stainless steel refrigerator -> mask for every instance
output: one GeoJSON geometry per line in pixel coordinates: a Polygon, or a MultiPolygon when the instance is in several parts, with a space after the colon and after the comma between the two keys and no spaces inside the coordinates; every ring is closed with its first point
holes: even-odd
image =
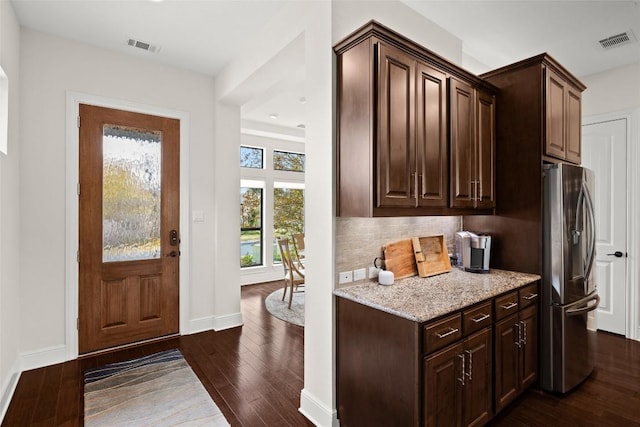
{"type": "Polygon", "coordinates": [[[595,243],[595,228],[593,190],[593,172],[583,167],[565,164],[556,164],[543,166],[544,194],[544,233],[543,244],[544,254],[541,296],[541,338],[540,385],[542,389],[564,393],[575,387],[590,375],[595,365],[595,351],[594,332],[587,329],[587,314],[596,309],[599,302],[594,275],[595,243]]]}

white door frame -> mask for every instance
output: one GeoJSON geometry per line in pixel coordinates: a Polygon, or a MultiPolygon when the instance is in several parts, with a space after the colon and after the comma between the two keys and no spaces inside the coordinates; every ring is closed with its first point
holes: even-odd
{"type": "Polygon", "coordinates": [[[88,94],[69,91],[66,94],[66,247],[65,255],[66,275],[66,323],[65,334],[66,360],[72,360],[78,357],[78,331],[77,327],[78,311],[78,264],[77,260],[79,231],[79,202],[77,193],[79,178],[79,133],[77,124],[79,113],[79,103],[177,119],[180,120],[180,229],[181,239],[179,309],[179,334],[188,334],[190,306],[189,301],[190,278],[189,261],[190,236],[189,223],[189,142],[190,116],[188,112],[174,110],[88,94]]]}
{"type": "Polygon", "coordinates": [[[631,166],[640,164],[640,108],[632,110],[626,110],[583,117],[582,125],[588,125],[615,120],[626,119],[627,129],[627,232],[629,236],[627,250],[629,255],[626,259],[627,264],[626,279],[626,337],[635,340],[640,340],[640,281],[640,170],[631,166]]]}

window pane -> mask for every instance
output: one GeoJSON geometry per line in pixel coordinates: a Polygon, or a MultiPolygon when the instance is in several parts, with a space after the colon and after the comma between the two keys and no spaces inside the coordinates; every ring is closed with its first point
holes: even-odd
{"type": "Polygon", "coordinates": [[[305,172],[305,154],[280,151],[274,150],[273,157],[273,170],[305,172]]]}
{"type": "Polygon", "coordinates": [[[256,168],[263,169],[263,149],[259,148],[247,147],[241,146],[240,150],[240,163],[241,167],[256,168]]]}
{"type": "Polygon", "coordinates": [[[262,188],[257,188],[241,187],[240,191],[241,195],[241,248],[240,253],[241,267],[262,265],[263,242],[262,233],[262,188]]]}
{"type": "Polygon", "coordinates": [[[161,173],[161,132],[106,124],[103,129],[103,262],[155,259],[160,258],[161,173]]]}
{"type": "Polygon", "coordinates": [[[249,231],[241,231],[241,249],[240,253],[241,263],[241,267],[246,267],[262,265],[262,234],[260,230],[253,230],[249,231]]]}
{"type": "MultiPolygon", "coordinates": [[[[274,188],[274,240],[283,237],[291,238],[291,234],[304,232],[304,190],[300,189],[286,188],[274,188]]],[[[274,252],[274,262],[280,262],[280,255],[277,249],[274,252]]]]}

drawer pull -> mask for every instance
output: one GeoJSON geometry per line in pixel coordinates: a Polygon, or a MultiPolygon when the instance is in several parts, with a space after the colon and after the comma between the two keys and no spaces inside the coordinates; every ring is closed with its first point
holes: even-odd
{"type": "Polygon", "coordinates": [[[505,310],[509,310],[515,307],[517,307],[517,302],[510,302],[512,303],[505,304],[500,307],[505,310]]]}
{"type": "Polygon", "coordinates": [[[532,294],[525,296],[524,299],[528,300],[532,300],[536,298],[537,298],[538,294],[536,293],[532,293],[532,294]]]}
{"type": "Polygon", "coordinates": [[[444,333],[440,332],[436,333],[435,335],[439,338],[441,339],[451,335],[459,331],[459,329],[450,327],[448,331],[444,333]]]}
{"type": "Polygon", "coordinates": [[[489,318],[490,318],[490,314],[479,314],[479,315],[471,319],[475,323],[479,323],[489,318]]]}

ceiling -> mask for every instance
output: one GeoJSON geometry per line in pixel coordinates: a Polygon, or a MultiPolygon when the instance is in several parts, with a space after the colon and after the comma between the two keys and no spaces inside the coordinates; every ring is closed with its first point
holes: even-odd
{"type": "MultiPolygon", "coordinates": [[[[167,0],[163,1],[133,0],[124,1],[106,0],[11,0],[18,19],[22,26],[130,55],[214,76],[248,43],[259,35],[261,24],[277,14],[287,2],[283,0],[167,0]],[[126,45],[129,37],[159,47],[158,53],[152,53],[126,45]]],[[[462,40],[466,68],[475,73],[481,73],[546,51],[579,77],[632,63],[640,63],[640,42],[603,50],[599,45],[599,40],[630,30],[640,39],[640,1],[526,1],[522,0],[500,1],[479,0],[463,1],[401,0],[407,5],[462,40]]],[[[304,122],[302,79],[292,79],[291,85],[247,105],[243,110],[243,119],[294,128],[304,122]],[[271,113],[279,114],[277,119],[268,118],[271,113]]]]}

